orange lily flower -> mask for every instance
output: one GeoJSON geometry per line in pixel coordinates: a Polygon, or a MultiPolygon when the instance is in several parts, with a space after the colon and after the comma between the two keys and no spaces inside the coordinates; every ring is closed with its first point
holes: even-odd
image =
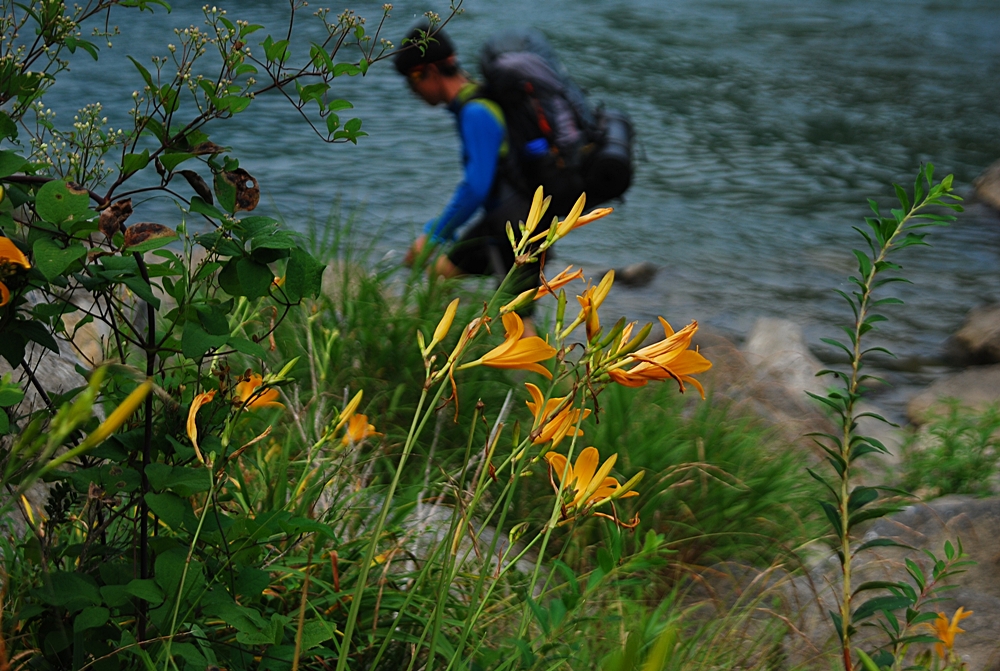
{"type": "Polygon", "coordinates": [[[4,237],[0,237],[0,307],[6,305],[10,300],[10,292],[3,280],[4,280],[21,269],[29,269],[31,266],[27,258],[21,250],[8,238],[4,237]]]}
{"type": "Polygon", "coordinates": [[[352,414],[347,422],[347,426],[345,434],[342,439],[342,444],[346,446],[352,444],[357,445],[370,436],[379,436],[383,435],[374,431],[375,427],[368,423],[368,417],[363,414],[352,414]]]}
{"type": "Polygon", "coordinates": [[[572,281],[583,277],[583,269],[579,268],[576,272],[570,273],[572,264],[565,269],[550,280],[543,280],[535,296],[535,301],[545,295],[552,294],[558,289],[572,281]]]}
{"type": "MultiPolygon", "coordinates": [[[[551,441],[554,449],[566,436],[583,435],[583,431],[576,428],[581,416],[581,410],[567,406],[556,412],[557,408],[565,401],[566,397],[560,397],[549,399],[546,403],[541,391],[536,385],[529,383],[525,384],[533,400],[525,402],[535,417],[532,429],[542,428],[538,436],[533,440],[533,444],[543,444],[551,441]]],[[[590,409],[583,409],[581,418],[585,418],[591,414],[590,409]]]]}
{"type": "Polygon", "coordinates": [[[460,299],[456,298],[449,303],[432,336],[432,340],[426,347],[422,346],[422,354],[425,356],[438,344],[446,337],[452,325],[460,299]]]}
{"type": "Polygon", "coordinates": [[[965,630],[959,628],[958,623],[972,615],[974,611],[964,611],[964,607],[959,607],[954,614],[950,622],[945,614],[940,612],[938,614],[938,618],[929,625],[934,631],[934,633],[940,641],[940,643],[935,644],[935,651],[940,658],[944,659],[947,653],[953,650],[955,636],[959,633],[964,633],[965,630]]]}
{"type": "Polygon", "coordinates": [[[280,396],[278,389],[268,388],[263,390],[258,393],[258,389],[262,386],[263,380],[261,376],[251,372],[248,380],[241,381],[236,386],[236,394],[240,402],[249,410],[255,410],[261,408],[284,408],[283,404],[277,401],[280,396]]]}
{"type": "Polygon", "coordinates": [[[604,217],[613,212],[613,208],[598,208],[585,215],[574,218],[571,215],[557,225],[557,232],[556,239],[560,239],[566,235],[571,231],[604,217]]]}
{"type": "Polygon", "coordinates": [[[556,355],[557,350],[538,336],[523,337],[524,327],[521,317],[513,312],[502,315],[502,321],[506,331],[504,342],[475,361],[465,366],[484,364],[493,368],[511,369],[522,369],[537,372],[551,380],[552,374],[537,362],[549,359],[556,355]]]}
{"type": "Polygon", "coordinates": [[[591,340],[600,329],[600,323],[598,309],[608,294],[614,280],[614,270],[610,270],[596,287],[592,286],[587,288],[583,295],[576,297],[581,306],[581,311],[576,323],[585,322],[588,340],[591,340]]]}
{"type": "Polygon", "coordinates": [[[692,375],[708,370],[712,364],[697,351],[688,349],[692,338],[698,327],[694,321],[676,334],[666,321],[661,316],[659,319],[664,329],[665,339],[625,357],[621,365],[636,363],[631,369],[616,368],[608,371],[610,378],[623,386],[634,387],[644,386],[650,381],[670,378],[676,380],[683,392],[685,382],[690,383],[697,388],[702,397],[705,397],[703,386],[692,375]]]}
{"type": "Polygon", "coordinates": [[[625,498],[639,495],[632,488],[639,478],[634,478],[624,485],[609,475],[618,455],[614,454],[598,467],[600,458],[598,450],[592,446],[582,450],[574,465],[569,464],[565,456],[554,452],[547,453],[545,457],[561,483],[565,477],[564,489],[573,497],[570,503],[566,506],[567,510],[582,510],[590,506],[601,504],[612,498],[625,498]]]}
{"type": "Polygon", "coordinates": [[[535,229],[548,208],[551,200],[551,196],[543,197],[543,189],[540,185],[534,193],[528,216],[525,222],[525,236],[530,235],[535,229]]]}
{"type": "Polygon", "coordinates": [[[191,442],[200,461],[204,461],[201,455],[197,440],[198,434],[196,420],[196,416],[198,412],[203,405],[212,401],[216,393],[216,390],[211,390],[206,392],[196,395],[191,404],[188,415],[186,425],[187,434],[191,442]]]}

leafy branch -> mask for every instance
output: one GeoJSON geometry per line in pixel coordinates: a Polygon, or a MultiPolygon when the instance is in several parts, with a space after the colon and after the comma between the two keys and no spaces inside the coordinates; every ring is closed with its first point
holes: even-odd
{"type": "Polygon", "coordinates": [[[907,247],[926,244],[924,228],[949,224],[955,217],[935,207],[958,212],[963,208],[951,201],[961,200],[953,192],[951,174],[935,184],[933,180],[933,166],[929,164],[920,169],[915,181],[911,199],[902,186],[894,185],[899,207],[891,209],[889,216],[883,216],[877,203],[870,199],[869,204],[874,215],[866,218],[868,229],[854,227],[867,243],[867,251],[853,250],[858,262],[858,273],[849,279],[855,287],[850,293],[836,290],[852,309],[854,324],[842,327],[848,338],[848,343],[826,337],[822,341],[847,353],[850,371],[824,370],[818,374],[834,376],[839,384],[825,395],[808,394],[832,410],[839,419],[840,434],[815,434],[835,475],[832,482],[811,470],[809,474],[826,486],[831,500],[821,502],[835,538],[842,570],[842,581],[838,612],[829,613],[839,638],[845,671],[853,670],[851,637],[856,633],[856,625],[879,612],[892,611],[893,605],[877,597],[854,609],[853,604],[857,592],[852,590],[852,562],[859,552],[875,546],[895,545],[889,538],[870,541],[851,551],[852,530],[861,523],[884,516],[896,510],[896,506],[883,498],[882,505],[871,506],[880,498],[880,487],[852,486],[853,467],[857,459],[869,454],[887,454],[888,450],[878,439],[857,433],[857,421],[865,416],[889,423],[886,419],[873,412],[858,412],[858,405],[866,390],[864,382],[880,379],[863,371],[866,358],[875,353],[892,354],[886,347],[862,345],[865,336],[888,318],[877,310],[903,301],[891,296],[876,298],[874,292],[892,283],[908,281],[900,275],[901,267],[889,258],[907,247]]]}

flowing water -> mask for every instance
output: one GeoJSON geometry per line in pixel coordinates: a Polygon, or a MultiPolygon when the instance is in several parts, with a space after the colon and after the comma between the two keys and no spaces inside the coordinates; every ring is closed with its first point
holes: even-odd
{"type": "MultiPolygon", "coordinates": [[[[960,195],[969,195],[971,181],[1000,155],[1000,12],[994,0],[548,0],[466,0],[466,11],[448,27],[466,65],[472,70],[479,44],[499,30],[531,25],[547,34],[576,80],[593,98],[629,112],[637,130],[638,163],[633,186],[613,216],[580,230],[559,245],[557,265],[582,264],[591,274],[645,260],[661,267],[653,283],[641,289],[616,289],[605,310],[648,321],[661,313],[677,326],[692,320],[739,341],[761,316],[785,317],[802,324],[821,358],[834,355],[818,338],[836,335],[850,310],[831,290],[846,289],[860,239],[851,227],[863,223],[869,197],[891,205],[891,182],[911,183],[920,162],[934,162],[938,176],[953,172],[960,195]]],[[[363,227],[381,232],[380,247],[396,259],[426,219],[438,213],[460,177],[458,144],[450,115],[416,100],[388,63],[379,63],[363,78],[338,78],[336,96],[351,100],[370,135],[357,145],[322,145],[277,96],[259,99],[234,124],[220,124],[211,139],[231,147],[262,186],[262,209],[302,229],[308,221],[324,221],[333,207],[360,208],[363,227]]],[[[891,289],[907,303],[894,309],[880,339],[911,365],[884,372],[897,386],[881,400],[895,415],[912,389],[948,369],[938,362],[946,341],[971,307],[1000,299],[1000,217],[983,206],[973,206],[952,227],[932,231],[932,248],[912,248],[899,257],[912,284],[891,289]]],[[[177,40],[168,28],[202,23],[200,2],[176,2],[172,13],[114,15],[129,35],[94,64],[75,58],[73,78],[59,83],[47,100],[63,120],[88,101],[127,100],[141,81],[123,51],[145,58],[177,40]]],[[[230,16],[279,25],[288,3],[245,0],[227,5],[230,16]]],[[[397,2],[387,36],[396,42],[426,8],[445,13],[444,3],[422,4],[397,2]]],[[[149,218],[175,224],[177,211],[155,199],[144,204],[149,218]]],[[[356,7],[362,15],[376,16],[381,3],[365,2],[356,7]]]]}

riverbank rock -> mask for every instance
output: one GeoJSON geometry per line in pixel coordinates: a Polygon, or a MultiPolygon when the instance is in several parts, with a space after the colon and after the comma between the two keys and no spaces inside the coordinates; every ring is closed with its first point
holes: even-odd
{"type": "Polygon", "coordinates": [[[635,288],[646,286],[652,282],[658,271],[658,267],[654,264],[647,261],[632,264],[621,269],[615,269],[615,282],[622,285],[635,288]]]}
{"type": "Polygon", "coordinates": [[[943,413],[946,408],[943,401],[947,399],[955,399],[961,406],[980,411],[992,405],[1000,404],[1000,363],[996,365],[971,367],[962,372],[939,379],[922,392],[913,397],[907,405],[907,416],[912,423],[919,425],[926,423],[934,415],[943,413]]]}
{"type": "Polygon", "coordinates": [[[981,201],[991,206],[996,209],[1000,210],[1000,160],[991,165],[980,175],[973,181],[973,185],[975,196],[981,201]]]}
{"type": "Polygon", "coordinates": [[[825,385],[815,374],[823,368],[822,363],[812,354],[805,342],[801,326],[788,320],[772,318],[762,318],[757,320],[742,349],[748,362],[756,370],[759,377],[772,384],[778,385],[794,394],[804,396],[808,392],[823,394],[825,385]]]}
{"type": "Polygon", "coordinates": [[[979,363],[1000,363],[1000,304],[990,304],[973,309],[968,315],[964,324],[954,336],[954,342],[966,356],[979,363]]]}
{"type": "MultiPolygon", "coordinates": [[[[927,550],[944,559],[944,542],[960,539],[965,553],[976,563],[948,581],[954,588],[941,594],[945,599],[933,605],[929,610],[945,613],[949,618],[960,606],[975,613],[961,624],[966,633],[956,636],[955,649],[971,671],[1000,671],[1000,638],[996,635],[1000,618],[1000,557],[997,553],[996,539],[1000,534],[1000,498],[978,499],[957,496],[943,498],[924,504],[912,506],[891,517],[876,521],[861,541],[885,538],[909,545],[916,550],[891,547],[877,548],[863,552],[854,563],[853,584],[877,580],[899,581],[907,579],[904,560],[910,559],[918,563],[926,573],[930,574],[930,560],[920,550],[927,550]]],[[[833,650],[835,634],[827,612],[836,609],[834,596],[840,589],[840,565],[836,556],[831,556],[805,575],[796,578],[784,586],[786,609],[799,614],[792,620],[797,630],[788,636],[785,647],[789,666],[817,661],[817,652],[833,650]]],[[[869,628],[861,628],[858,641],[869,640],[867,647],[876,645],[878,640],[869,628]]],[[[867,592],[863,600],[880,594],[878,590],[867,592]]]]}

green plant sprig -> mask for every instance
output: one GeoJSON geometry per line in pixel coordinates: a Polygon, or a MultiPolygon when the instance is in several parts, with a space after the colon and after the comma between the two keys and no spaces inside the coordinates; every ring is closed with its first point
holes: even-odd
{"type": "Polygon", "coordinates": [[[832,528],[842,569],[842,582],[837,611],[829,613],[839,638],[845,671],[854,669],[851,638],[856,631],[855,625],[879,612],[890,610],[877,598],[853,609],[855,593],[852,589],[852,561],[859,552],[872,546],[894,544],[886,538],[867,543],[851,552],[852,530],[860,523],[881,517],[896,510],[893,504],[868,507],[879,499],[879,487],[852,486],[852,468],[857,458],[874,453],[885,454],[889,451],[879,440],[857,433],[857,421],[866,416],[889,423],[877,413],[856,411],[865,391],[864,382],[879,379],[863,371],[865,357],[876,352],[891,354],[885,347],[864,347],[863,338],[888,318],[874,310],[903,301],[894,297],[874,298],[874,291],[894,282],[908,281],[898,274],[902,267],[889,260],[890,256],[910,246],[926,245],[924,228],[949,224],[955,216],[936,212],[931,208],[943,208],[956,212],[963,210],[955,201],[962,199],[953,194],[953,178],[950,174],[936,184],[933,180],[933,166],[928,164],[920,169],[916,178],[911,199],[901,186],[893,185],[899,206],[890,210],[890,216],[883,216],[876,201],[868,199],[874,215],[865,219],[869,230],[854,227],[867,243],[868,251],[852,250],[858,261],[858,274],[849,279],[856,287],[850,294],[840,290],[836,291],[852,308],[854,323],[843,327],[850,344],[826,337],[822,341],[847,353],[849,371],[824,370],[817,374],[834,376],[841,385],[824,395],[807,393],[833,411],[839,420],[840,434],[814,434],[834,473],[833,483],[810,469],[809,474],[826,486],[832,500],[820,502],[832,528]]]}

